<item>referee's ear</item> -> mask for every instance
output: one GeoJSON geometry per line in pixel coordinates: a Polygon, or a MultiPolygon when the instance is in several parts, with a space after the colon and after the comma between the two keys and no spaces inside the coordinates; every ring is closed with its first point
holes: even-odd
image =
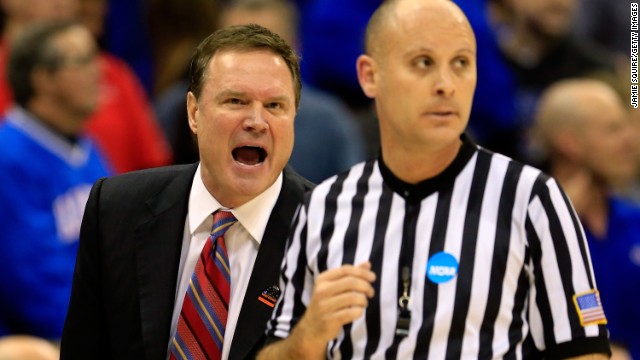
{"type": "Polygon", "coordinates": [[[370,98],[375,98],[377,94],[377,65],[374,59],[368,55],[364,54],[359,56],[356,63],[356,68],[359,82],[362,89],[366,96],[370,98]]]}

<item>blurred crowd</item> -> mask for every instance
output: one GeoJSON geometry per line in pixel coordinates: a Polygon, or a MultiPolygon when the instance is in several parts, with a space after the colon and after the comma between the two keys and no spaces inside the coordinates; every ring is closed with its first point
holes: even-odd
{"type": "MultiPolygon", "coordinates": [[[[379,153],[379,133],[372,105],[357,85],[355,60],[363,50],[364,29],[371,14],[383,0],[0,0],[2,29],[0,45],[0,267],[0,359],[53,359],[56,355],[68,301],[83,209],[90,187],[98,178],[140,169],[198,161],[197,147],[188,127],[186,109],[187,71],[194,46],[218,27],[256,22],[273,30],[300,51],[303,91],[295,126],[295,143],[290,165],[307,178],[317,183],[379,153]]],[[[637,302],[640,297],[640,140],[640,112],[630,106],[630,59],[629,4],[624,1],[589,0],[455,0],[472,23],[478,45],[478,78],[468,135],[481,146],[542,169],[555,176],[571,198],[592,251],[594,269],[607,315],[615,356],[640,359],[640,311],[637,302]]]]}

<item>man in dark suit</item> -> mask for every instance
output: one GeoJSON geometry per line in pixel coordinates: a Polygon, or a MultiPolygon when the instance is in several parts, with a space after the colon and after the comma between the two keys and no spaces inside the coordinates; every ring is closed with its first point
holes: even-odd
{"type": "Polygon", "coordinates": [[[224,235],[230,270],[230,296],[226,329],[222,329],[221,357],[232,359],[253,358],[264,342],[264,329],[278,295],[278,275],[290,223],[298,203],[313,185],[285,166],[293,148],[293,124],[301,89],[298,59],[293,50],[278,36],[257,25],[229,27],[215,32],[199,45],[192,58],[187,106],[190,127],[197,138],[201,163],[140,171],[98,181],[93,187],[85,212],[70,304],[62,339],[61,359],[155,359],[182,358],[187,351],[179,346],[177,329],[184,324],[183,301],[192,276],[205,255],[201,253],[211,231],[214,212],[230,211],[237,220],[224,235]]]}

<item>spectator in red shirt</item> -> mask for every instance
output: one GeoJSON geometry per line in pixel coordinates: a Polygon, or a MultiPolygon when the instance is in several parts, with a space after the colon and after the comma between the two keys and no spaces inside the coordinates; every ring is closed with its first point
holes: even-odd
{"type": "MultiPolygon", "coordinates": [[[[99,57],[101,77],[101,92],[100,103],[96,112],[87,123],[87,130],[102,150],[116,173],[120,173],[140,169],[168,165],[172,159],[171,151],[157,122],[149,102],[138,80],[128,66],[121,60],[102,51],[99,57]]],[[[79,15],[96,0],[3,0],[0,4],[6,17],[3,37],[0,41],[0,69],[6,69],[8,49],[13,38],[27,26],[36,22],[68,19],[81,16],[79,15]]],[[[5,72],[0,70],[0,114],[4,115],[13,103],[13,96],[7,82],[5,72]]],[[[100,30],[100,26],[96,27],[86,24],[90,28],[100,30]]]]}

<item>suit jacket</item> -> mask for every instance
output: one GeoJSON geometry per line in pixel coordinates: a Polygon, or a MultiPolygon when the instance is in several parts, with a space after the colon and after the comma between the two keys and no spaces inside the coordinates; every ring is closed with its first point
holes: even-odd
{"type": "MultiPolygon", "coordinates": [[[[145,170],[98,181],[92,189],[84,215],[70,303],[63,333],[61,359],[130,359],[166,360],[172,315],[176,293],[177,276],[190,191],[197,164],[192,164],[145,170]]],[[[282,189],[268,222],[245,295],[230,351],[230,359],[254,358],[265,341],[264,330],[273,309],[257,299],[268,286],[278,284],[281,261],[293,216],[306,191],[312,188],[312,184],[287,167],[284,172],[282,189]]]]}

